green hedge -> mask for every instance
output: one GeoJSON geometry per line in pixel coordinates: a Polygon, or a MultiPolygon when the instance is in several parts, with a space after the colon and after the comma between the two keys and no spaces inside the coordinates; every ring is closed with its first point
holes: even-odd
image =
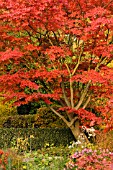
{"type": "MultiPolygon", "coordinates": [[[[70,130],[71,129],[63,128],[62,129],[56,128],[43,128],[45,129],[39,128],[5,128],[0,128],[0,148],[10,148],[16,146],[17,144],[18,139],[23,138],[23,140],[28,139],[28,143],[29,143],[27,147],[29,147],[26,149],[30,149],[30,147],[33,151],[34,149],[36,150],[43,147],[47,144],[57,146],[61,146],[59,145],[67,146],[65,145],[70,144],[70,142],[74,140],[73,136],[70,130]]],[[[24,145],[26,145],[25,143],[24,145]]]]}
{"type": "Polygon", "coordinates": [[[18,115],[1,117],[0,120],[0,128],[52,128],[50,127],[57,128],[55,127],[59,128],[66,127],[65,123],[56,115],[51,111],[47,108],[43,107],[45,108],[42,108],[38,109],[37,114],[31,115],[18,115]]]}
{"type": "Polygon", "coordinates": [[[14,115],[16,116],[1,117],[0,120],[0,128],[32,128],[35,122],[35,118],[34,115],[14,115]]]}

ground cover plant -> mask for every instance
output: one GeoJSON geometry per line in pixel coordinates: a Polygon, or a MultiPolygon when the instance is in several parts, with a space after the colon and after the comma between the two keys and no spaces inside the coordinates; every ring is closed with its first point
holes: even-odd
{"type": "Polygon", "coordinates": [[[81,131],[80,128],[81,125],[93,126],[102,124],[105,130],[113,129],[112,107],[113,107],[112,101],[113,87],[113,68],[106,67],[113,59],[113,0],[94,0],[96,1],[88,0],[81,0],[77,1],[73,0],[27,0],[16,0],[15,2],[12,0],[0,0],[0,49],[0,91],[5,98],[5,102],[13,99],[15,105],[20,106],[32,102],[41,102],[46,104],[53,112],[55,114],[61,118],[71,130],[76,140],[79,136],[81,131]]]}
{"type": "Polygon", "coordinates": [[[86,148],[84,149],[83,150],[78,152],[78,151],[73,154],[70,158],[70,160],[67,164],[65,170],[72,170],[70,169],[75,170],[107,170],[105,169],[112,170],[113,168],[113,151],[112,153],[108,150],[106,149],[105,151],[104,149],[94,150],[86,148]]]}
{"type": "Polygon", "coordinates": [[[22,169],[31,170],[38,170],[36,169],[42,170],[49,169],[47,170],[58,169],[60,170],[63,169],[66,163],[67,159],[69,155],[70,153],[71,155],[71,150],[67,147],[62,146],[56,147],[52,145],[46,144],[44,148],[35,151],[31,151],[29,152],[24,150],[23,152],[16,152],[18,151],[14,149],[16,148],[11,148],[7,149],[7,150],[10,160],[6,167],[6,170],[10,170],[8,169],[15,170],[24,170],[22,169]]]}
{"type": "Polygon", "coordinates": [[[108,149],[100,148],[97,143],[96,145],[92,144],[86,144],[84,145],[77,142],[76,142],[74,146],[72,141],[69,146],[63,146],[55,147],[55,146],[48,143],[41,149],[35,150],[31,150],[29,151],[24,149],[23,151],[18,149],[18,151],[14,148],[5,149],[7,150],[7,154],[6,155],[6,151],[1,150],[1,155],[5,154],[2,158],[2,162],[0,162],[0,166],[4,165],[4,170],[54,170],[97,170],[95,169],[102,170],[106,169],[111,170],[113,170],[113,152],[112,152],[108,149]],[[4,162],[5,159],[5,164],[4,162]]]}
{"type": "Polygon", "coordinates": [[[6,170],[8,166],[8,153],[3,151],[4,150],[0,149],[0,170],[6,170]]]}

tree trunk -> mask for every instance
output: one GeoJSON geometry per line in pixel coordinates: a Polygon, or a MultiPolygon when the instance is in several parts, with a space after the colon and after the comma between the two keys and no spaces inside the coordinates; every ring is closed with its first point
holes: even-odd
{"type": "Polygon", "coordinates": [[[77,141],[78,139],[78,138],[81,132],[80,133],[79,120],[77,120],[70,128],[72,132],[72,133],[74,136],[77,141]]]}
{"type": "Polygon", "coordinates": [[[70,115],[67,114],[70,121],[70,122],[66,120],[64,116],[63,116],[57,111],[53,108],[49,106],[48,106],[54,113],[62,119],[71,130],[72,133],[75,139],[80,141],[82,143],[87,143],[85,142],[89,143],[89,141],[87,137],[86,137],[84,133],[81,133],[79,120],[78,117],[74,117],[73,119],[73,115],[74,114],[70,115]]]}
{"type": "Polygon", "coordinates": [[[83,144],[86,143],[90,143],[88,139],[85,134],[81,132],[80,127],[80,125],[79,120],[75,120],[77,121],[70,127],[71,131],[75,138],[75,139],[80,141],[82,145],[83,144]]]}

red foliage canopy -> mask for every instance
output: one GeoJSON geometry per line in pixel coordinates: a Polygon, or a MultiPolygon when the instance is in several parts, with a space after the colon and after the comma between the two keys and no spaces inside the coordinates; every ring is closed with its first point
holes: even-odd
{"type": "Polygon", "coordinates": [[[112,129],[113,117],[107,113],[105,108],[107,107],[106,102],[112,99],[113,87],[113,69],[106,66],[113,60],[113,0],[76,0],[15,0],[0,0],[0,69],[0,90],[4,95],[7,100],[15,99],[15,103],[18,105],[27,103],[31,101],[38,101],[43,99],[54,113],[55,113],[66,122],[69,127],[71,127],[76,119],[78,119],[82,122],[92,125],[92,121],[95,123],[100,123],[101,119],[112,129]],[[69,119],[69,123],[61,113],[65,111],[69,119]],[[98,109],[99,113],[91,112],[90,108],[94,109],[98,109]],[[108,121],[110,118],[110,124],[108,121]]]}

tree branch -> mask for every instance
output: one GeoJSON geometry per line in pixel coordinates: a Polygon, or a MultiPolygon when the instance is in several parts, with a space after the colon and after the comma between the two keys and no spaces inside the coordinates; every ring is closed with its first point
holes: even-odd
{"type": "Polygon", "coordinates": [[[70,80],[70,92],[71,96],[70,97],[71,103],[71,107],[74,108],[73,95],[73,82],[71,80],[72,75],[70,70],[66,62],[65,64],[69,74],[70,80]]]}
{"type": "Polygon", "coordinates": [[[109,1],[104,7],[104,8],[108,7],[111,2],[113,2],[113,0],[109,1]]]}
{"type": "Polygon", "coordinates": [[[71,77],[70,80],[70,90],[71,96],[70,97],[71,103],[71,107],[74,108],[73,95],[73,82],[71,81],[71,77]]]}
{"type": "Polygon", "coordinates": [[[71,127],[73,124],[78,118],[77,116],[73,118],[70,123],[69,127],[71,127]]]}
{"type": "Polygon", "coordinates": [[[65,92],[64,83],[62,80],[61,85],[61,86],[63,94],[64,100],[68,107],[70,107],[70,102],[69,102],[65,92]]]}
{"type": "Polygon", "coordinates": [[[65,65],[67,69],[70,76],[71,76],[71,72],[66,62],[65,65]]]}
{"type": "Polygon", "coordinates": [[[70,126],[70,122],[67,121],[64,116],[63,116],[58,112],[55,110],[53,110],[55,109],[50,106],[48,106],[51,110],[52,111],[64,121],[69,128],[70,126]]]}
{"type": "Polygon", "coordinates": [[[90,101],[91,97],[92,96],[88,96],[88,97],[83,107],[83,109],[85,109],[90,101]]]}
{"type": "Polygon", "coordinates": [[[78,61],[72,73],[72,77],[73,76],[78,68],[79,65],[81,60],[81,57],[83,53],[84,46],[83,45],[82,50],[79,56],[78,61]]]}
{"type": "Polygon", "coordinates": [[[84,90],[82,94],[78,103],[75,107],[76,110],[79,109],[79,108],[81,105],[87,93],[88,89],[90,85],[90,82],[92,81],[89,81],[84,90]]]}
{"type": "Polygon", "coordinates": [[[69,128],[73,125],[73,123],[79,118],[77,116],[73,118],[70,122],[66,120],[64,116],[63,116],[52,107],[50,106],[48,106],[51,110],[52,111],[64,121],[69,128]]]}

